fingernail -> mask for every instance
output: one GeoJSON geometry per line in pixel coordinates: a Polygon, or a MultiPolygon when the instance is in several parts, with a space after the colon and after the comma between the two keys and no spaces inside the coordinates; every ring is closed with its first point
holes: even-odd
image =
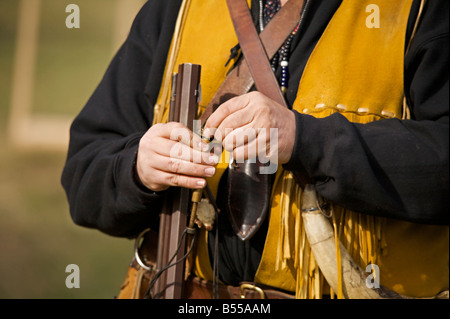
{"type": "Polygon", "coordinates": [[[205,174],[209,175],[210,176],[214,175],[215,173],[215,169],[214,167],[210,167],[205,169],[205,174]]]}
{"type": "Polygon", "coordinates": [[[203,142],[199,142],[198,146],[199,146],[202,151],[208,151],[209,149],[209,148],[208,144],[207,144],[203,142]]]}
{"type": "Polygon", "coordinates": [[[202,180],[198,180],[197,183],[197,185],[202,187],[205,186],[206,182],[207,181],[202,180]]]}
{"type": "Polygon", "coordinates": [[[209,139],[211,135],[210,129],[208,128],[206,128],[203,132],[203,136],[209,139]]]}
{"type": "Polygon", "coordinates": [[[212,156],[210,156],[209,159],[209,163],[216,164],[220,161],[219,160],[218,156],[214,155],[212,156]]]}

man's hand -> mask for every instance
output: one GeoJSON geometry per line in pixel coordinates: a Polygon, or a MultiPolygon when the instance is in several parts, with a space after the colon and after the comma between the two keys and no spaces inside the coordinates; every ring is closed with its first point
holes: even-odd
{"type": "Polygon", "coordinates": [[[215,165],[218,161],[218,157],[211,155],[207,152],[208,146],[202,142],[200,137],[196,135],[186,127],[179,123],[172,122],[165,124],[157,124],[152,126],[145,134],[140,141],[138,151],[136,169],[141,182],[149,189],[155,191],[161,191],[165,190],[171,186],[176,186],[194,189],[203,188],[206,184],[204,177],[209,177],[215,174],[215,165]]]}
{"type": "Polygon", "coordinates": [[[226,151],[233,152],[233,158],[239,161],[245,160],[259,156],[264,155],[272,161],[276,161],[279,164],[287,163],[291,157],[295,141],[295,116],[293,112],[275,102],[259,92],[253,92],[233,98],[219,106],[215,112],[210,116],[205,125],[204,136],[208,138],[214,134],[215,139],[221,142],[226,151]],[[276,131],[278,138],[274,140],[270,135],[276,131]]]}

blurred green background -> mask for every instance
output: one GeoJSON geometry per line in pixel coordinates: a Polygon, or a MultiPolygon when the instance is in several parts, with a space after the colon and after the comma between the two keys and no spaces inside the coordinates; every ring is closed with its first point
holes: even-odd
{"type": "Polygon", "coordinates": [[[64,164],[70,120],[80,111],[99,82],[120,42],[124,40],[133,18],[144,2],[143,0],[0,0],[0,261],[0,298],[6,299],[27,298],[115,298],[126,275],[127,267],[132,257],[133,244],[131,240],[111,237],[98,231],[77,226],[71,220],[64,192],[60,184],[60,176],[64,164]],[[19,23],[21,14],[32,1],[38,2],[40,10],[33,13],[33,6],[29,6],[27,14],[37,14],[39,18],[37,46],[34,50],[18,46],[19,23]],[[42,132],[30,126],[27,132],[27,121],[12,120],[13,108],[18,106],[12,103],[14,92],[20,97],[31,87],[30,101],[25,116],[31,123],[47,120],[42,126],[50,130],[50,136],[64,140],[58,142],[42,140],[35,142],[42,132]],[[14,86],[14,78],[19,54],[18,47],[35,57],[34,66],[25,77],[30,80],[31,86],[22,81],[14,86]],[[65,270],[68,264],[77,264],[80,269],[80,288],[68,289],[64,283],[68,274],[65,270]],[[67,17],[66,6],[72,3],[80,7],[80,29],[68,29],[65,22],[67,17]],[[25,126],[21,133],[17,133],[21,125],[25,126]]]}

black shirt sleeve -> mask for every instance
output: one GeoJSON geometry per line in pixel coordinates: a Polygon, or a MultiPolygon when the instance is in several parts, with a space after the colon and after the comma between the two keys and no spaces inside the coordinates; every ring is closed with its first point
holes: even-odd
{"type": "Polygon", "coordinates": [[[351,123],[338,113],[323,119],[317,119],[311,116],[296,113],[297,130],[294,152],[286,168],[302,172],[323,196],[347,208],[358,212],[422,223],[439,224],[449,224],[449,101],[448,50],[448,1],[428,1],[416,35],[405,59],[405,93],[411,113],[411,120],[386,119],[366,124],[351,123]]]}
{"type": "Polygon", "coordinates": [[[110,235],[128,237],[133,237],[152,222],[162,203],[162,196],[147,190],[137,183],[134,172],[139,140],[150,127],[153,115],[153,107],[156,100],[173,31],[178,12],[180,1],[149,1],[143,7],[134,21],[129,36],[112,61],[99,85],[83,109],[73,122],[70,131],[70,143],[66,162],[61,180],[69,201],[71,216],[75,223],[87,227],[94,227],[110,235]]]}

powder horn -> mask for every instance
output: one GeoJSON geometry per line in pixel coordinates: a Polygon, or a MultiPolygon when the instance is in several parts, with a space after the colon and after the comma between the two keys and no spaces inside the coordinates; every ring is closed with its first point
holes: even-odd
{"type": "MultiPolygon", "coordinates": [[[[318,202],[318,198],[314,186],[309,184],[305,186],[303,193],[302,208],[302,215],[305,231],[315,258],[325,278],[332,289],[336,292],[338,291],[338,271],[336,245],[334,231],[329,219],[322,212],[318,202]]],[[[356,263],[343,245],[339,241],[341,260],[342,282],[342,293],[344,298],[353,299],[403,299],[405,297],[382,286],[378,288],[371,288],[366,283],[368,273],[364,272],[356,263]]]]}

